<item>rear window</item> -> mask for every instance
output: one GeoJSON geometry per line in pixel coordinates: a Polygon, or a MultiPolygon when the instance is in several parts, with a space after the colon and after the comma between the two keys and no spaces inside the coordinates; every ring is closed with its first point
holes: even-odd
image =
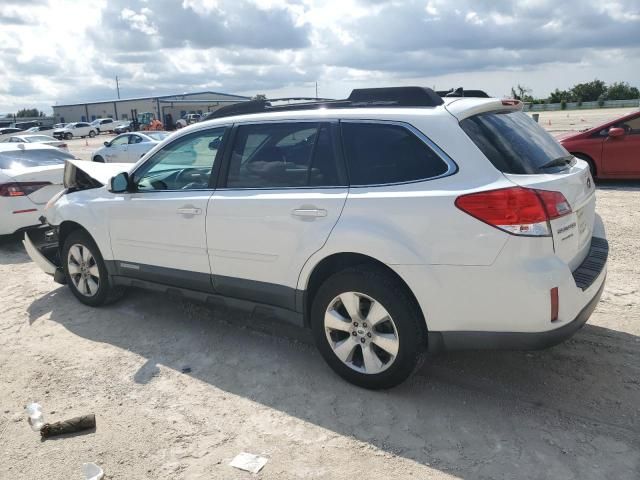
{"type": "Polygon", "coordinates": [[[64,164],[65,160],[76,158],[67,152],[60,151],[48,150],[32,150],[22,151],[0,152],[0,169],[4,169],[8,170],[42,166],[48,166],[64,164]]]}
{"type": "Polygon", "coordinates": [[[493,112],[476,115],[463,120],[460,124],[463,130],[498,170],[504,173],[513,174],[528,174],[549,173],[566,168],[567,163],[571,156],[555,139],[526,114],[519,112],[493,112]]]}
{"type": "Polygon", "coordinates": [[[409,182],[437,177],[446,173],[449,166],[425,143],[405,127],[393,124],[375,123],[341,122],[343,144],[348,168],[350,183],[355,186],[376,185],[409,182]]]}

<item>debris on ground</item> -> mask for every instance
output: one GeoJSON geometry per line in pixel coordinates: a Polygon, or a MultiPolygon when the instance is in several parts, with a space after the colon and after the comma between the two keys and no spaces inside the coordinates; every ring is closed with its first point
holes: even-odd
{"type": "Polygon", "coordinates": [[[181,371],[183,372],[181,373],[191,373],[192,370],[191,367],[187,366],[183,366],[185,367],[182,367],[181,371]]]}
{"type": "Polygon", "coordinates": [[[101,480],[104,475],[103,469],[94,463],[84,463],[82,467],[84,476],[85,476],[85,480],[101,480]]]}
{"type": "Polygon", "coordinates": [[[44,424],[40,430],[41,436],[42,438],[46,438],[58,435],[79,432],[85,430],[93,429],[96,427],[95,414],[90,414],[77,417],[71,419],[50,424],[44,424]]]}
{"type": "Polygon", "coordinates": [[[27,414],[28,418],[28,422],[34,431],[40,431],[44,424],[44,417],[42,411],[42,407],[37,403],[33,402],[26,406],[25,410],[27,414]]]}
{"type": "Polygon", "coordinates": [[[241,452],[231,461],[229,465],[236,468],[254,473],[258,473],[264,466],[267,463],[268,459],[249,453],[245,452],[241,452]]]}

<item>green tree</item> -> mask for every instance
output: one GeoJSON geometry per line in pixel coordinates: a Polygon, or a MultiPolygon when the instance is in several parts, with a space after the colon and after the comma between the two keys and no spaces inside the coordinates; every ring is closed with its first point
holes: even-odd
{"type": "Polygon", "coordinates": [[[593,80],[594,81],[574,85],[571,90],[572,95],[575,100],[580,100],[584,102],[589,101],[596,101],[607,94],[607,88],[605,82],[597,79],[593,80]]]}
{"type": "Polygon", "coordinates": [[[549,103],[560,103],[564,100],[566,102],[575,100],[571,91],[564,90],[560,90],[556,88],[549,96],[549,103]]]}
{"type": "Polygon", "coordinates": [[[608,87],[607,92],[607,96],[609,100],[623,100],[640,98],[640,92],[638,88],[630,86],[627,82],[615,82],[608,87]]]}
{"type": "Polygon", "coordinates": [[[533,103],[534,99],[531,95],[532,90],[525,86],[519,84],[514,88],[512,86],[511,91],[512,98],[523,101],[524,102],[533,103]]]}
{"type": "Polygon", "coordinates": [[[35,108],[31,108],[33,109],[23,109],[19,110],[16,114],[16,117],[22,118],[27,117],[36,117],[43,116],[41,111],[40,113],[38,109],[35,108]]]}

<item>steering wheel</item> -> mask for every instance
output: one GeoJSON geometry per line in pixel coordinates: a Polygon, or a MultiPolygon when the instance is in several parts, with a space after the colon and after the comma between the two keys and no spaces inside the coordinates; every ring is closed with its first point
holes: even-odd
{"type": "Polygon", "coordinates": [[[181,170],[176,174],[175,178],[175,182],[178,186],[183,183],[185,184],[181,188],[186,188],[193,185],[195,183],[208,183],[208,176],[204,173],[198,168],[189,167],[181,170]]]}

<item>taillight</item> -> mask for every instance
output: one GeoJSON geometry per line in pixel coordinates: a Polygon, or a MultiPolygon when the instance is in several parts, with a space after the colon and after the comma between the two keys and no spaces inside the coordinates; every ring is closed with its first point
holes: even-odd
{"type": "Polygon", "coordinates": [[[49,182],[11,182],[13,183],[0,184],[0,197],[17,197],[22,196],[29,195],[33,193],[41,188],[52,184],[49,182]]]}
{"type": "Polygon", "coordinates": [[[480,192],[459,196],[455,202],[456,206],[470,215],[490,225],[515,235],[536,236],[546,236],[550,234],[549,220],[563,216],[571,212],[571,208],[562,193],[557,192],[537,190],[519,187],[500,189],[480,192]]]}

